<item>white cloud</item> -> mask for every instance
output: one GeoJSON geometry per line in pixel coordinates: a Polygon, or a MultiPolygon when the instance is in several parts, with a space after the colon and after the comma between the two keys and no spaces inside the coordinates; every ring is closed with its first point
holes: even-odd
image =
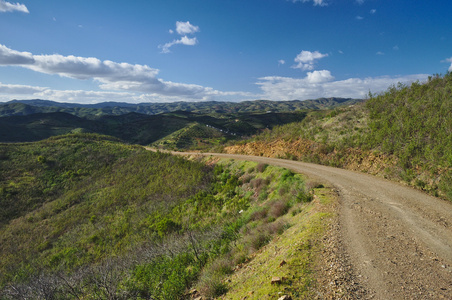
{"type": "MultiPolygon", "coordinates": [[[[306,78],[294,78],[273,76],[263,77],[256,83],[263,93],[257,94],[242,92],[224,92],[195,85],[189,85],[160,81],[167,91],[163,93],[158,90],[144,93],[128,92],[65,90],[54,90],[49,88],[18,85],[0,84],[0,101],[7,101],[13,99],[47,99],[62,102],[93,103],[108,101],[130,102],[134,103],[149,102],[200,101],[217,100],[252,100],[256,99],[283,100],[299,100],[314,99],[322,97],[338,97],[365,98],[369,91],[376,93],[384,91],[390,86],[399,82],[407,83],[417,81],[424,81],[428,78],[428,74],[420,74],[405,76],[398,76],[392,77],[388,76],[363,78],[352,78],[335,81],[329,70],[307,72],[306,78]]],[[[452,63],[452,57],[447,61],[452,63]]]]}
{"type": "Polygon", "coordinates": [[[71,90],[53,90],[47,87],[32,86],[24,85],[4,84],[0,82],[0,102],[8,101],[12,99],[49,99],[60,102],[94,103],[106,101],[130,101],[134,95],[133,93],[117,92],[93,91],[71,90]]]}
{"type": "Polygon", "coordinates": [[[320,70],[322,71],[318,71],[308,72],[307,74],[306,81],[312,84],[315,84],[327,82],[333,80],[334,78],[331,74],[331,72],[327,70],[320,70]]]}
{"type": "Polygon", "coordinates": [[[191,46],[195,45],[199,42],[198,41],[196,37],[190,38],[186,37],[188,36],[183,36],[182,38],[177,40],[172,40],[174,41],[158,46],[163,50],[160,52],[165,53],[169,53],[170,51],[169,49],[173,46],[179,44],[181,44],[191,46]]]}
{"type": "Polygon", "coordinates": [[[200,31],[198,30],[200,30],[198,26],[191,25],[189,21],[185,22],[176,21],[176,30],[179,35],[182,35],[193,34],[200,31]]]}
{"type": "Polygon", "coordinates": [[[374,14],[378,11],[375,9],[371,9],[370,12],[372,14],[374,14]]]}
{"type": "Polygon", "coordinates": [[[315,99],[321,97],[330,97],[365,98],[369,91],[376,93],[384,91],[390,86],[399,82],[407,83],[417,81],[423,81],[427,79],[428,75],[424,74],[390,77],[391,76],[371,77],[363,79],[357,78],[352,78],[334,81],[334,78],[328,70],[309,72],[305,78],[295,78],[271,76],[259,78],[259,80],[256,84],[260,87],[263,93],[259,98],[273,100],[297,100],[315,99]]]}
{"type": "Polygon", "coordinates": [[[328,56],[328,54],[323,54],[317,51],[312,52],[303,50],[297,56],[294,60],[297,64],[293,66],[292,67],[292,68],[304,70],[312,70],[314,69],[314,65],[316,61],[317,60],[328,56]]]}
{"type": "MultiPolygon", "coordinates": [[[[50,55],[33,55],[27,52],[21,52],[14,50],[0,44],[0,66],[18,66],[32,70],[40,73],[49,74],[54,74],[65,77],[76,79],[87,80],[92,79],[98,82],[101,89],[106,90],[123,91],[143,93],[152,93],[163,97],[168,96],[176,96],[185,97],[188,99],[203,99],[208,96],[220,95],[220,92],[216,92],[209,88],[191,84],[177,83],[163,80],[157,77],[159,70],[145,65],[122,63],[118,63],[108,60],[102,61],[96,58],[90,57],[63,56],[58,54],[50,55]]],[[[195,43],[190,39],[183,37],[181,43],[188,44],[195,43]]]]}
{"type": "Polygon", "coordinates": [[[9,94],[7,95],[14,94],[32,94],[44,91],[47,88],[43,87],[40,87],[24,85],[4,84],[0,82],[0,94],[9,94]]]}
{"type": "Polygon", "coordinates": [[[450,63],[451,63],[451,65],[448,70],[450,72],[452,72],[452,57],[447,59],[446,59],[441,62],[450,63]]]}
{"type": "Polygon", "coordinates": [[[34,59],[32,54],[28,52],[21,52],[14,50],[11,49],[5,46],[0,44],[0,65],[16,65],[33,63],[34,59]]]}
{"type": "Polygon", "coordinates": [[[26,13],[30,13],[29,12],[27,8],[24,4],[16,3],[12,3],[2,0],[0,0],[0,12],[12,12],[17,11],[26,13]]]}
{"type": "Polygon", "coordinates": [[[364,0],[356,0],[356,3],[360,4],[360,5],[364,3],[364,0]]]}
{"type": "Polygon", "coordinates": [[[395,45],[393,48],[393,50],[398,51],[399,49],[398,45],[395,45]]]}
{"type": "Polygon", "coordinates": [[[361,16],[356,16],[356,19],[358,20],[362,20],[365,18],[361,16]]]}
{"type": "Polygon", "coordinates": [[[34,94],[32,98],[46,99],[50,99],[58,102],[91,104],[95,103],[111,101],[124,102],[134,102],[135,95],[134,93],[118,92],[95,91],[73,90],[57,90],[47,89],[47,90],[34,94]]]}
{"type": "MultiPolygon", "coordinates": [[[[313,4],[314,2],[314,6],[327,6],[328,4],[323,0],[312,0],[313,4]]],[[[293,0],[294,4],[296,2],[301,2],[305,3],[306,2],[310,2],[311,0],[293,0]]]]}
{"type": "Polygon", "coordinates": [[[379,51],[375,54],[378,55],[384,55],[384,52],[379,51]]]}
{"type": "MultiPolygon", "coordinates": [[[[179,35],[183,35],[180,39],[176,39],[163,45],[160,45],[157,47],[162,49],[161,53],[171,53],[170,48],[175,45],[179,44],[191,46],[197,45],[198,41],[196,37],[190,38],[186,35],[193,34],[200,31],[198,26],[191,25],[189,21],[185,22],[176,21],[176,31],[179,35]]],[[[170,34],[174,33],[174,32],[171,28],[169,31],[170,34]]]]}
{"type": "Polygon", "coordinates": [[[328,5],[325,0],[292,0],[293,3],[300,2],[304,3],[313,1],[314,6],[326,6],[328,5]]]}
{"type": "Polygon", "coordinates": [[[278,61],[278,66],[283,65],[285,64],[285,60],[281,60],[283,59],[279,60],[278,61]]]}

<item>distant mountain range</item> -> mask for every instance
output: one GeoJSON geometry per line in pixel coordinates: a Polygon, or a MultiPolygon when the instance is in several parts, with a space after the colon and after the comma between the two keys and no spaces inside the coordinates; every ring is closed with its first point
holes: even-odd
{"type": "Polygon", "coordinates": [[[0,117],[19,115],[25,115],[37,113],[64,112],[72,114],[81,117],[88,117],[106,115],[120,115],[132,112],[150,115],[158,114],[176,111],[188,111],[196,113],[209,114],[242,113],[289,112],[298,110],[315,109],[328,109],[344,105],[351,105],[363,101],[359,99],[343,98],[318,98],[320,99],[302,101],[298,100],[286,101],[277,101],[261,100],[238,102],[218,102],[214,101],[200,102],[147,103],[142,103],[136,104],[117,102],[106,102],[94,104],[63,103],[39,99],[33,100],[13,100],[0,105],[0,117]]]}
{"type": "Polygon", "coordinates": [[[96,133],[113,136],[132,144],[152,145],[169,149],[188,149],[192,148],[201,149],[221,144],[228,140],[252,135],[275,126],[300,121],[306,116],[307,110],[316,110],[333,108],[338,106],[354,104],[363,100],[336,98],[322,98],[317,100],[297,101],[275,101],[259,100],[236,103],[232,102],[186,102],[164,103],[143,103],[137,104],[110,102],[86,105],[82,104],[65,103],[43,100],[14,100],[0,105],[0,142],[25,142],[41,140],[52,136],[71,133],[96,133]]]}

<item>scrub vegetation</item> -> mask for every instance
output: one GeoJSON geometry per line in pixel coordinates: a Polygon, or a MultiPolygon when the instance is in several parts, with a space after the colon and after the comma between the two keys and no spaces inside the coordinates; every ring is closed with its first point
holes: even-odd
{"type": "Polygon", "coordinates": [[[256,252],[286,231],[292,225],[284,216],[300,214],[313,198],[301,176],[287,170],[257,163],[209,160],[194,157],[189,160],[163,153],[146,151],[143,147],[122,144],[113,138],[91,134],[74,134],[55,137],[35,143],[0,144],[0,189],[1,193],[0,254],[0,296],[5,299],[177,299],[190,298],[194,293],[209,297],[216,297],[228,291],[230,287],[226,278],[242,265],[252,260],[256,252]]]}

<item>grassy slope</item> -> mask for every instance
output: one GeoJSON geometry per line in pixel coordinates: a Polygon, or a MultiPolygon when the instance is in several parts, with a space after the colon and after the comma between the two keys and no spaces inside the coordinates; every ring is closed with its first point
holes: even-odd
{"type": "MultiPolygon", "coordinates": [[[[239,269],[259,256],[254,253],[279,236],[276,240],[285,241],[285,251],[292,251],[286,246],[310,231],[308,223],[300,227],[298,222],[303,220],[318,203],[307,204],[312,198],[304,191],[309,190],[300,176],[286,170],[248,162],[216,161],[203,162],[191,161],[165,154],[149,152],[140,147],[124,145],[111,138],[89,134],[79,134],[57,137],[35,143],[15,144],[0,144],[0,177],[2,217],[0,229],[0,280],[4,287],[0,294],[7,298],[26,298],[55,297],[63,299],[93,298],[98,299],[113,297],[118,299],[141,298],[171,299],[188,297],[187,290],[194,285],[205,296],[217,296],[230,289],[234,293],[235,288],[225,280],[235,267],[239,269]]],[[[305,276],[311,272],[313,259],[310,248],[295,255],[287,254],[288,267],[294,276],[304,276],[298,281],[290,283],[294,289],[289,293],[308,295],[313,285],[313,275],[305,276]],[[298,260],[298,254],[307,257],[303,262],[298,260]]]]}
{"type": "Polygon", "coordinates": [[[329,188],[313,188],[314,201],[307,205],[292,208],[283,220],[292,226],[282,234],[273,239],[269,244],[253,255],[253,259],[249,263],[239,266],[237,271],[226,279],[229,283],[229,291],[221,299],[242,299],[246,298],[255,299],[276,299],[286,294],[294,299],[312,299],[316,297],[318,275],[316,272],[323,247],[322,240],[330,224],[335,213],[333,209],[336,197],[329,188]],[[273,278],[280,278],[282,282],[275,284],[271,283],[273,278]]]}
{"type": "Polygon", "coordinates": [[[347,108],[338,108],[332,111],[312,112],[301,122],[281,126],[257,136],[247,144],[226,148],[231,152],[242,152],[299,159],[378,174],[395,180],[399,180],[445,198],[452,199],[452,95],[452,73],[442,77],[438,76],[433,77],[425,84],[414,83],[409,86],[390,87],[387,92],[372,96],[366,103],[347,108]]]}
{"type": "Polygon", "coordinates": [[[2,197],[0,264],[2,277],[8,274],[5,270],[38,270],[42,268],[57,269],[61,268],[68,269],[88,263],[94,262],[114,254],[122,253],[144,238],[149,232],[138,233],[139,222],[145,214],[151,214],[157,211],[162,214],[183,199],[206,187],[210,179],[202,164],[189,162],[182,159],[159,153],[151,153],[139,147],[124,145],[110,139],[94,135],[73,135],[49,139],[38,143],[1,145],[2,158],[0,162],[1,174],[0,182],[2,197]]]}

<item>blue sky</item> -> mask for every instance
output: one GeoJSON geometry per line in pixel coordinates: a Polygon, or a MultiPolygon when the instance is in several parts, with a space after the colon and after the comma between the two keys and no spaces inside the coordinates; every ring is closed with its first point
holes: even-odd
{"type": "Polygon", "coordinates": [[[259,99],[278,100],[303,100],[324,97],[365,97],[369,91],[377,93],[398,82],[424,81],[429,75],[452,72],[452,2],[448,0],[249,0],[135,0],[131,1],[77,0],[48,0],[15,2],[0,0],[0,102],[16,99],[44,99],[62,102],[94,103],[106,101],[143,102],[200,101],[234,101],[259,99]]]}

